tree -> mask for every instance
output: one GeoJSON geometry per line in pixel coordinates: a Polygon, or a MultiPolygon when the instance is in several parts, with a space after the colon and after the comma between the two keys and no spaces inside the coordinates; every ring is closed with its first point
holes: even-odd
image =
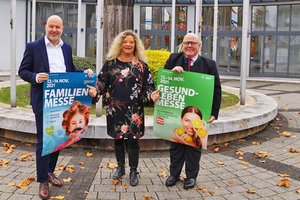
{"type": "Polygon", "coordinates": [[[104,39],[103,43],[104,47],[104,54],[106,54],[107,53],[112,41],[114,37],[124,30],[133,29],[133,12],[134,0],[104,0],[104,27],[103,31],[104,39]]]}

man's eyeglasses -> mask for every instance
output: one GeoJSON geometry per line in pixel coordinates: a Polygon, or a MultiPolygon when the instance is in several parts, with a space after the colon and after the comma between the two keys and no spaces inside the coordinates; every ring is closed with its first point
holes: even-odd
{"type": "Polygon", "coordinates": [[[198,44],[199,44],[199,42],[187,41],[181,43],[184,43],[182,44],[188,46],[189,45],[193,45],[191,46],[198,44]]]}

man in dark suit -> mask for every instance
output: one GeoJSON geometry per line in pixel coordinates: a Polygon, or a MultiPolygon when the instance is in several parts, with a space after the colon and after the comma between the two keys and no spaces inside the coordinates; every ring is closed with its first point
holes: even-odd
{"type": "MultiPolygon", "coordinates": [[[[214,91],[212,108],[211,117],[207,123],[211,123],[218,118],[218,116],[221,100],[221,86],[219,76],[216,65],[215,61],[198,55],[199,50],[201,45],[199,39],[197,35],[192,33],[188,33],[184,38],[182,44],[182,53],[175,53],[171,54],[164,67],[164,68],[173,70],[181,73],[184,71],[196,72],[201,73],[212,75],[215,77],[214,91]]],[[[166,186],[170,187],[175,185],[179,179],[182,168],[185,161],[185,169],[187,178],[185,179],[183,187],[186,189],[192,188],[196,185],[196,180],[199,170],[199,165],[201,154],[201,149],[194,147],[178,143],[171,142],[170,149],[170,175],[166,181],[166,186]]],[[[195,82],[190,84],[196,84],[195,82]]]]}
{"type": "MultiPolygon", "coordinates": [[[[59,154],[59,151],[53,153],[45,156],[41,156],[43,144],[43,82],[47,80],[49,75],[44,72],[73,72],[77,71],[74,66],[72,59],[72,51],[71,46],[65,43],[60,39],[63,31],[63,21],[59,16],[53,15],[48,18],[45,27],[46,37],[28,44],[27,45],[19,70],[19,76],[25,81],[31,83],[30,99],[32,108],[35,115],[37,136],[36,153],[37,183],[38,181],[40,183],[39,192],[39,196],[43,199],[49,199],[49,186],[48,181],[55,186],[61,187],[64,182],[53,174],[59,154]]],[[[90,76],[92,75],[93,71],[89,69],[84,71],[90,76]]]]}

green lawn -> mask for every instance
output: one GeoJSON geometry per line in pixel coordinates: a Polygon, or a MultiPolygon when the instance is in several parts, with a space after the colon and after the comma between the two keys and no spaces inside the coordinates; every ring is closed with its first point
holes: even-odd
{"type": "MultiPolygon", "coordinates": [[[[17,88],[17,106],[24,107],[28,107],[30,103],[30,84],[26,84],[22,85],[18,85],[17,88]]],[[[236,96],[230,93],[224,92],[222,92],[222,96],[221,109],[224,108],[232,106],[238,103],[240,99],[236,96]]],[[[0,88],[0,102],[8,104],[10,104],[10,88],[8,87],[6,88],[0,88]]],[[[148,115],[152,115],[153,113],[153,107],[146,107],[145,110],[145,114],[148,115]]],[[[95,114],[95,107],[93,104],[92,109],[92,114],[95,114]]],[[[103,115],[106,109],[103,109],[103,115]]]]}

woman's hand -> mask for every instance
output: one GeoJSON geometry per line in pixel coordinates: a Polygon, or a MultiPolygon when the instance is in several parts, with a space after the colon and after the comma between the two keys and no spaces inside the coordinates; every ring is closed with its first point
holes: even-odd
{"type": "Polygon", "coordinates": [[[83,70],[85,71],[83,72],[88,74],[88,77],[92,77],[93,73],[93,70],[91,69],[90,69],[83,70]]]}
{"type": "Polygon", "coordinates": [[[154,91],[153,91],[150,96],[153,102],[157,102],[159,99],[159,94],[160,90],[159,89],[154,91]]]}
{"type": "Polygon", "coordinates": [[[207,122],[207,123],[211,123],[216,119],[215,116],[211,116],[211,117],[207,122]]]}
{"type": "Polygon", "coordinates": [[[97,91],[95,87],[87,85],[87,88],[89,88],[89,95],[92,97],[96,97],[97,95],[97,91]]]}
{"type": "Polygon", "coordinates": [[[180,73],[184,72],[183,68],[180,66],[175,66],[172,70],[172,71],[176,71],[180,73]]]}

